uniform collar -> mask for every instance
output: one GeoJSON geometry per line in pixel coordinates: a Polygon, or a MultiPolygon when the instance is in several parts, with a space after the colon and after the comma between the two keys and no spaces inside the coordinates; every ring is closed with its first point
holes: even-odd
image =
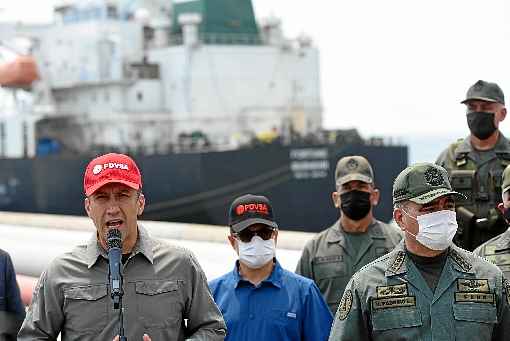
{"type": "MultiPolygon", "coordinates": [[[[329,228],[326,239],[328,243],[340,243],[342,246],[345,245],[345,233],[342,228],[340,224],[340,220],[337,220],[334,225],[329,228]]],[[[372,238],[376,238],[377,239],[382,238],[384,239],[385,237],[381,228],[376,219],[374,219],[369,226],[366,233],[372,238]]]]}
{"type": "MultiPolygon", "coordinates": [[[[133,256],[139,253],[143,254],[149,262],[153,263],[154,254],[153,253],[153,243],[148,233],[145,228],[138,224],[138,236],[137,241],[133,249],[132,254],[133,256]]],[[[95,232],[88,242],[86,250],[86,255],[88,268],[90,268],[96,263],[98,258],[101,256],[106,259],[108,259],[107,253],[100,244],[97,237],[97,232],[95,232]]]]}
{"type": "Polygon", "coordinates": [[[510,228],[508,228],[505,232],[500,235],[500,237],[495,244],[496,250],[501,250],[510,248],[510,228]]]}
{"type": "MultiPolygon", "coordinates": [[[[509,152],[509,142],[500,130],[498,140],[493,150],[495,153],[508,154],[509,152]]],[[[457,148],[455,152],[456,159],[462,154],[467,154],[475,150],[474,149],[470,141],[470,136],[468,135],[457,148]]]]}
{"type": "MultiPolygon", "coordinates": [[[[407,258],[405,248],[405,244],[403,239],[394,249],[393,251],[389,253],[389,257],[387,263],[387,268],[385,272],[385,276],[388,277],[402,274],[407,272],[406,259],[407,258]]],[[[456,246],[452,244],[448,251],[448,258],[451,262],[454,268],[460,272],[469,273],[474,273],[473,269],[471,264],[472,260],[468,258],[467,252],[456,246]]]]}
{"type": "MultiPolygon", "coordinates": [[[[262,281],[261,283],[268,283],[278,288],[282,288],[282,275],[283,269],[275,257],[274,260],[274,266],[272,271],[269,277],[262,281]]],[[[239,286],[240,282],[244,282],[249,283],[249,282],[245,280],[240,276],[239,271],[239,260],[237,260],[234,268],[232,273],[234,281],[234,288],[237,288],[239,286]]]]}

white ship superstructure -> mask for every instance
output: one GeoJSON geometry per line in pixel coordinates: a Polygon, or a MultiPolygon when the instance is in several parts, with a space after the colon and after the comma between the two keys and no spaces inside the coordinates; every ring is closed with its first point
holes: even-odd
{"type": "MultiPolygon", "coordinates": [[[[75,153],[111,148],[122,151],[142,150],[146,153],[165,153],[191,147],[186,141],[191,140],[212,149],[237,148],[254,136],[275,133],[285,139],[294,133],[304,136],[321,130],[322,112],[319,81],[319,56],[310,39],[304,36],[290,41],[283,36],[280,21],[274,17],[256,23],[250,0],[145,1],[67,1],[59,3],[55,9],[55,22],[51,25],[35,27],[3,24],[7,29],[0,29],[0,41],[5,44],[22,37],[31,41],[30,53],[36,60],[39,78],[29,86],[34,99],[30,109],[16,114],[16,120],[4,112],[0,117],[0,156],[7,157],[33,156],[42,152],[52,153],[54,143],[60,150],[75,153]]],[[[15,91],[17,85],[3,84],[7,91],[15,91]]]]}

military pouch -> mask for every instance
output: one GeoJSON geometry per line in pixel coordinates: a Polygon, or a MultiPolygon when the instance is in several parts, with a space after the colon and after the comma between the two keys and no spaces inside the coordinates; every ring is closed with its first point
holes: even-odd
{"type": "Polygon", "coordinates": [[[470,205],[474,204],[474,200],[475,198],[474,193],[476,190],[476,181],[475,177],[476,171],[474,170],[453,170],[450,175],[452,188],[456,191],[464,195],[467,199],[459,199],[458,202],[459,205],[470,205]]]}

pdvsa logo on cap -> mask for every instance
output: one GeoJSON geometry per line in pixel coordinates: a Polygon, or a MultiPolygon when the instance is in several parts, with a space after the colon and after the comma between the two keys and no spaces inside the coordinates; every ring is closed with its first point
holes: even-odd
{"type": "Polygon", "coordinates": [[[269,210],[267,204],[263,203],[251,203],[249,204],[241,204],[237,206],[235,210],[237,215],[241,215],[248,212],[253,212],[265,215],[269,215],[269,210]]]}
{"type": "Polygon", "coordinates": [[[107,163],[103,164],[99,164],[94,166],[92,172],[94,175],[98,175],[100,173],[104,170],[109,169],[116,169],[129,170],[129,168],[127,164],[121,163],[107,163]]]}

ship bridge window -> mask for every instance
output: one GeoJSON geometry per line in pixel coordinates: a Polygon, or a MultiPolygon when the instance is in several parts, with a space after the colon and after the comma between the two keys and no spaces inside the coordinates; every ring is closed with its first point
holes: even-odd
{"type": "Polygon", "coordinates": [[[159,65],[157,64],[141,63],[134,63],[130,65],[131,70],[133,70],[136,75],[137,75],[138,79],[160,79],[159,65]]]}

